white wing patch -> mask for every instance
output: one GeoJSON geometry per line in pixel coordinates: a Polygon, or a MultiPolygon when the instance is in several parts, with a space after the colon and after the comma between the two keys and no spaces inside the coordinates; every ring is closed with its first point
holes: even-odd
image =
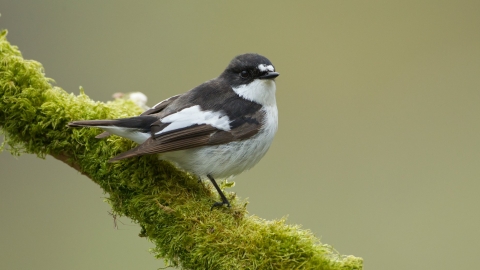
{"type": "Polygon", "coordinates": [[[155,133],[157,135],[171,131],[195,125],[207,124],[219,129],[226,131],[230,131],[230,120],[228,116],[223,114],[219,112],[207,111],[202,111],[199,105],[197,105],[190,107],[186,108],[176,113],[167,116],[161,119],[161,123],[172,123],[159,132],[155,133]]]}
{"type": "Polygon", "coordinates": [[[274,67],[271,65],[260,64],[259,63],[258,68],[261,72],[268,71],[272,72],[274,71],[274,67]]]}

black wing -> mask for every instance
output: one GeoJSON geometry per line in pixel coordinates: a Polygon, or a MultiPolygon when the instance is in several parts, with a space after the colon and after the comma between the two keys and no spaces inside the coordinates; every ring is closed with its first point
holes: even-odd
{"type": "Polygon", "coordinates": [[[228,131],[220,130],[210,125],[194,125],[184,128],[174,130],[157,137],[152,136],[142,144],[109,160],[109,162],[114,162],[126,158],[148,154],[162,153],[167,152],[189,149],[203,146],[223,144],[235,141],[239,141],[247,139],[253,136],[259,132],[264,116],[263,111],[258,111],[254,114],[241,117],[231,122],[231,130],[228,131]]]}

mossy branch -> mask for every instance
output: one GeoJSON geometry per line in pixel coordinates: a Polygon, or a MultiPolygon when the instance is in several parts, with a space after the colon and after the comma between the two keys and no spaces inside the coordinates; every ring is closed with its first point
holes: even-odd
{"type": "Polygon", "coordinates": [[[230,209],[222,208],[211,211],[209,206],[217,199],[216,194],[188,174],[178,170],[168,163],[160,161],[153,155],[130,159],[114,164],[105,162],[111,157],[134,146],[133,142],[114,136],[101,140],[93,138],[101,131],[94,129],[72,129],[65,127],[69,121],[83,119],[103,119],[125,117],[141,113],[141,109],[130,101],[120,100],[104,103],[91,101],[82,91],[79,95],[68,94],[60,88],[51,85],[52,80],[45,77],[41,63],[23,59],[18,48],[9,44],[4,30],[0,35],[0,126],[5,136],[5,142],[12,154],[34,153],[41,157],[50,155],[68,164],[98,184],[109,196],[108,200],[115,214],[129,217],[142,227],[141,236],[148,237],[155,245],[152,251],[156,257],[166,259],[170,265],[179,266],[185,269],[361,269],[364,261],[359,257],[339,255],[331,246],[323,244],[308,231],[295,226],[285,224],[285,220],[268,221],[248,214],[245,202],[239,201],[232,193],[227,193],[232,205],[230,209]]]}

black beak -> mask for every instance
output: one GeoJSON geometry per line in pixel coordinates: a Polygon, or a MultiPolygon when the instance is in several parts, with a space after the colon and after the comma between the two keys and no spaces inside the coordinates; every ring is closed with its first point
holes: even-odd
{"type": "Polygon", "coordinates": [[[259,79],[272,79],[277,77],[278,75],[279,77],[279,73],[275,72],[270,72],[266,73],[266,74],[259,77],[259,79]]]}

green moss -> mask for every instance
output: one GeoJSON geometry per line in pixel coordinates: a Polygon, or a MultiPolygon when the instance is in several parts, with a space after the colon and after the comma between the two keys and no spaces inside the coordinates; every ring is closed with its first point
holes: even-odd
{"type": "Polygon", "coordinates": [[[109,158],[134,146],[133,142],[114,136],[101,140],[93,138],[102,131],[94,129],[70,129],[65,126],[69,121],[84,119],[103,119],[125,117],[141,113],[140,109],[130,101],[120,100],[104,103],[91,101],[82,91],[79,95],[68,94],[60,88],[51,86],[52,80],[45,77],[41,63],[23,59],[18,48],[9,44],[4,30],[0,35],[0,126],[5,135],[5,143],[10,152],[17,155],[21,153],[33,153],[41,157],[49,154],[77,169],[98,184],[109,196],[108,200],[115,214],[127,216],[142,226],[141,236],[148,237],[156,246],[152,251],[156,257],[166,259],[169,264],[187,269],[362,269],[362,258],[339,255],[331,246],[323,244],[307,230],[303,230],[296,226],[286,225],[284,220],[269,221],[247,214],[246,202],[237,200],[233,193],[226,193],[232,205],[231,209],[223,208],[210,211],[210,206],[217,198],[215,192],[201,184],[192,176],[178,170],[168,163],[160,161],[153,155],[130,159],[114,164],[106,163],[109,158]]]}

